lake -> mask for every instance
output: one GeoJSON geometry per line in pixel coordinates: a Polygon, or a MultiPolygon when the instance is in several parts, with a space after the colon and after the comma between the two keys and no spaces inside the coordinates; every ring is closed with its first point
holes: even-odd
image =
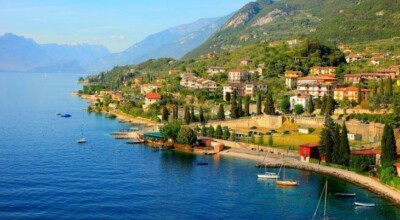
{"type": "MultiPolygon", "coordinates": [[[[37,73],[0,73],[0,219],[7,219],[310,219],[317,205],[326,177],[329,182],[328,215],[337,219],[400,219],[400,206],[393,206],[391,202],[369,191],[347,182],[313,173],[295,170],[287,170],[287,176],[299,180],[299,186],[295,188],[287,188],[277,187],[272,181],[261,181],[256,178],[256,173],[263,171],[255,169],[254,162],[234,158],[214,156],[200,156],[172,151],[163,151],[155,152],[150,148],[137,145],[128,145],[122,140],[115,140],[110,133],[130,126],[94,113],[88,113],[82,109],[88,106],[84,100],[70,95],[71,91],[76,91],[82,87],[76,83],[80,75],[75,74],[37,73]],[[357,192],[357,200],[333,197],[334,192],[357,192]],[[378,203],[376,208],[356,208],[352,205],[354,201],[378,203]],[[54,115],[59,112],[72,114],[72,118],[62,118],[54,115]],[[209,166],[194,166],[193,161],[207,161],[209,166]],[[88,142],[83,145],[77,145],[76,140],[84,136],[88,142]]],[[[322,204],[318,214],[323,212],[322,204]]]]}

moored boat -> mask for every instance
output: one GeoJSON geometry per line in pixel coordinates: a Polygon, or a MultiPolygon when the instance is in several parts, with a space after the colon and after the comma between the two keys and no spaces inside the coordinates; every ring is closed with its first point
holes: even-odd
{"type": "Polygon", "coordinates": [[[80,138],[82,139],[78,139],[77,142],[79,144],[81,144],[86,143],[86,139],[84,138],[80,138]]]}
{"type": "Polygon", "coordinates": [[[356,197],[356,193],[335,193],[334,195],[338,197],[356,197]]]}
{"type": "Polygon", "coordinates": [[[279,178],[279,174],[277,174],[273,172],[267,172],[266,158],[267,154],[266,154],[263,160],[264,167],[265,169],[265,173],[263,174],[257,174],[257,177],[261,179],[277,179],[279,178]]]}
{"type": "Polygon", "coordinates": [[[287,180],[283,180],[279,181],[280,180],[276,181],[276,184],[282,186],[296,186],[298,185],[297,181],[287,180]]]}
{"type": "Polygon", "coordinates": [[[69,114],[62,114],[59,116],[66,118],[68,118],[72,116],[69,114]]]}
{"type": "Polygon", "coordinates": [[[377,205],[374,203],[366,203],[358,202],[354,202],[354,206],[370,207],[374,207],[377,205]]]}

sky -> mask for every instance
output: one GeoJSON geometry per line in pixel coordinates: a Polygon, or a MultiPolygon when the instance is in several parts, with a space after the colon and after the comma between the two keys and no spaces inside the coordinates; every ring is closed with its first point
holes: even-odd
{"type": "Polygon", "coordinates": [[[112,52],[119,52],[142,40],[147,36],[174,26],[193,22],[201,18],[210,18],[224,16],[238,10],[251,0],[0,0],[0,35],[10,33],[34,39],[37,43],[80,44],[97,44],[105,46],[112,52]]]}

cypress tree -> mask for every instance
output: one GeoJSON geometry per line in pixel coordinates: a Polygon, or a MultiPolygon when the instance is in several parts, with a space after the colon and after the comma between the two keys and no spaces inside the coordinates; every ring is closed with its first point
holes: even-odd
{"type": "Polygon", "coordinates": [[[348,131],[346,126],[344,122],[343,122],[341,135],[340,137],[339,154],[340,158],[339,163],[343,165],[348,166],[350,165],[350,147],[348,137],[348,131]]]}
{"type": "Polygon", "coordinates": [[[169,115],[169,111],[165,105],[162,109],[162,120],[164,121],[168,121],[169,115]]]}
{"type": "Polygon", "coordinates": [[[205,136],[203,137],[207,136],[207,129],[204,124],[201,129],[201,132],[202,136],[205,136]]]}
{"type": "Polygon", "coordinates": [[[311,96],[307,104],[307,111],[310,115],[311,114],[313,113],[315,109],[314,108],[314,103],[312,98],[311,96]]]}
{"type": "Polygon", "coordinates": [[[189,125],[190,123],[190,116],[189,107],[187,106],[185,106],[184,113],[184,119],[186,124],[189,125]]]}
{"type": "Polygon", "coordinates": [[[327,102],[327,100],[328,102],[327,97],[325,93],[322,99],[321,104],[320,115],[324,115],[326,110],[327,102]]]}
{"type": "Polygon", "coordinates": [[[242,97],[239,97],[238,102],[238,107],[237,105],[238,111],[238,118],[242,117],[244,115],[243,110],[242,98],[243,99],[242,97]]]}
{"type": "Polygon", "coordinates": [[[361,83],[359,83],[358,86],[357,99],[357,103],[360,104],[362,100],[362,96],[361,83]]]}
{"type": "Polygon", "coordinates": [[[385,124],[384,130],[381,142],[381,165],[383,168],[392,167],[395,162],[396,162],[397,158],[397,149],[396,142],[394,134],[392,127],[387,124],[385,124]]]}
{"type": "Polygon", "coordinates": [[[333,143],[332,156],[332,162],[338,164],[340,159],[340,126],[337,124],[335,124],[332,136],[333,143]]]}
{"type": "Polygon", "coordinates": [[[218,125],[216,128],[214,136],[217,138],[221,138],[223,133],[221,125],[218,125]]]}
{"type": "Polygon", "coordinates": [[[218,111],[218,112],[217,116],[218,120],[224,120],[225,118],[225,112],[224,108],[222,104],[220,104],[218,111]]]}
{"type": "Polygon", "coordinates": [[[261,94],[258,94],[257,97],[257,115],[260,115],[262,113],[261,109],[261,105],[262,99],[261,94]]]}
{"type": "Polygon", "coordinates": [[[259,145],[263,145],[264,143],[264,136],[262,135],[261,134],[258,138],[258,143],[259,145]]]}
{"type": "Polygon", "coordinates": [[[245,96],[245,103],[244,112],[244,116],[249,116],[250,114],[250,108],[249,110],[250,102],[250,98],[249,96],[245,96]]]}
{"type": "Polygon", "coordinates": [[[214,135],[215,131],[213,126],[211,124],[207,130],[209,131],[207,131],[208,135],[208,137],[214,137],[214,135]]]}
{"type": "Polygon", "coordinates": [[[223,138],[224,140],[228,140],[229,139],[231,135],[228,127],[226,126],[224,126],[223,131],[223,138]]]}
{"type": "Polygon", "coordinates": [[[334,124],[332,118],[327,114],[325,118],[324,128],[322,130],[320,134],[320,153],[322,155],[320,156],[325,155],[326,159],[326,162],[331,163],[332,161],[332,156],[334,141],[333,143],[334,124]]]}
{"type": "Polygon", "coordinates": [[[376,90],[378,90],[378,86],[376,81],[375,80],[373,87],[371,94],[372,93],[371,95],[374,97],[376,97],[378,95],[378,91],[376,90]]]}
{"type": "Polygon", "coordinates": [[[237,103],[236,101],[232,101],[231,108],[231,118],[234,119],[238,118],[238,112],[237,103]]]}
{"type": "Polygon", "coordinates": [[[231,99],[232,102],[236,102],[237,100],[237,91],[235,88],[233,91],[233,95],[231,99]]]}
{"type": "Polygon", "coordinates": [[[265,114],[269,115],[273,115],[275,114],[275,110],[273,98],[271,93],[268,93],[266,99],[264,111],[265,114]]]}
{"type": "Polygon", "coordinates": [[[194,106],[191,106],[190,115],[190,123],[195,122],[195,119],[194,106]]]}
{"type": "Polygon", "coordinates": [[[204,115],[203,114],[203,110],[202,106],[200,106],[199,115],[199,119],[200,123],[203,123],[201,124],[205,123],[204,115]]]}
{"type": "Polygon", "coordinates": [[[384,95],[384,83],[382,78],[381,78],[379,83],[378,94],[380,96],[384,95]]]}
{"type": "Polygon", "coordinates": [[[173,112],[173,119],[176,120],[178,119],[178,105],[174,105],[173,112]]]}
{"type": "Polygon", "coordinates": [[[225,101],[230,102],[231,100],[231,96],[230,92],[227,92],[225,96],[225,101]]]}
{"type": "Polygon", "coordinates": [[[326,105],[325,108],[325,114],[328,115],[332,115],[335,109],[334,102],[334,100],[332,96],[330,95],[327,99],[326,105]]]}
{"type": "Polygon", "coordinates": [[[273,146],[274,143],[272,133],[270,136],[269,134],[268,144],[269,146],[273,146]]]}
{"type": "Polygon", "coordinates": [[[385,85],[385,96],[389,97],[393,96],[392,80],[390,76],[387,80],[386,78],[385,85]]]}

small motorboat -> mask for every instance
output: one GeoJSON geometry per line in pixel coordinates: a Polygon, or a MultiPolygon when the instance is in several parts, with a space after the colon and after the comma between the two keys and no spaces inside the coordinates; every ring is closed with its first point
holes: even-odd
{"type": "Polygon", "coordinates": [[[278,179],[279,177],[280,176],[275,173],[271,172],[265,172],[265,174],[258,174],[257,177],[261,179],[278,179]]]}
{"type": "Polygon", "coordinates": [[[374,203],[366,203],[358,202],[354,202],[354,206],[370,207],[374,207],[377,205],[374,203]]]}
{"type": "Polygon", "coordinates": [[[86,143],[86,139],[84,138],[80,138],[82,139],[78,139],[77,142],[79,144],[81,144],[86,143]]]}
{"type": "Polygon", "coordinates": [[[56,113],[56,116],[61,116],[63,114],[61,113],[56,113]]]}
{"type": "Polygon", "coordinates": [[[59,116],[66,118],[68,118],[72,116],[69,114],[62,114],[59,116]]]}
{"type": "Polygon", "coordinates": [[[334,195],[338,197],[356,197],[356,193],[335,193],[334,195]]]}
{"type": "Polygon", "coordinates": [[[202,166],[207,165],[209,164],[206,162],[193,162],[194,165],[202,166]]]}
{"type": "Polygon", "coordinates": [[[297,181],[287,180],[283,180],[279,181],[276,181],[276,184],[280,186],[296,186],[298,185],[297,181]]]}

